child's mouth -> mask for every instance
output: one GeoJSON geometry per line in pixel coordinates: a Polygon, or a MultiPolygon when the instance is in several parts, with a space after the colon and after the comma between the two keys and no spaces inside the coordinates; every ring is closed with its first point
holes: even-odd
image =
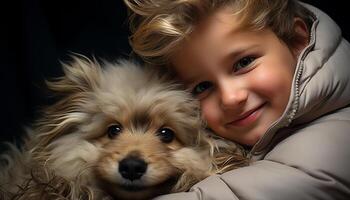
{"type": "Polygon", "coordinates": [[[255,122],[259,117],[261,113],[262,109],[265,105],[267,103],[264,103],[259,106],[251,110],[250,110],[239,117],[239,119],[233,121],[228,123],[227,125],[230,126],[240,127],[247,126],[255,122]]]}

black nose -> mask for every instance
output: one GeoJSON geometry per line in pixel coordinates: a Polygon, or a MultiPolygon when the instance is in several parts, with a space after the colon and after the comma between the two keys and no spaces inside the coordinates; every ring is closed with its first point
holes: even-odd
{"type": "Polygon", "coordinates": [[[122,176],[123,177],[132,181],[138,179],[140,179],[147,169],[147,163],[142,159],[135,157],[128,157],[126,158],[125,158],[119,162],[119,171],[122,176]]]}

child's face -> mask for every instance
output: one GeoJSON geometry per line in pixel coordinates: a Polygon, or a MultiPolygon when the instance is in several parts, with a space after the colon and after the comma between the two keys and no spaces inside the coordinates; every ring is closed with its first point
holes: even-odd
{"type": "Polygon", "coordinates": [[[267,29],[257,32],[243,30],[234,25],[235,19],[228,10],[220,10],[199,24],[189,39],[171,59],[173,65],[179,76],[200,100],[202,113],[209,127],[219,135],[242,144],[253,145],[258,141],[271,125],[275,121],[282,115],[288,102],[296,61],[294,54],[271,30],[267,29]]]}

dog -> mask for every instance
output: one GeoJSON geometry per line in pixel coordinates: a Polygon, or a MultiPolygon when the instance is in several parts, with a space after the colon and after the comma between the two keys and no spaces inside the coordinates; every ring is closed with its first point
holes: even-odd
{"type": "Polygon", "coordinates": [[[8,152],[3,154],[1,158],[0,184],[2,199],[24,199],[28,200],[41,199],[148,199],[166,193],[186,191],[197,182],[213,174],[220,173],[246,165],[247,161],[245,153],[239,145],[212,137],[205,128],[200,116],[199,103],[168,74],[161,70],[143,67],[133,61],[121,60],[114,63],[108,62],[99,62],[95,59],[91,60],[83,56],[73,56],[72,62],[63,65],[64,76],[46,82],[48,87],[59,100],[54,104],[43,109],[42,115],[29,129],[23,146],[19,149],[8,144],[8,152]]]}

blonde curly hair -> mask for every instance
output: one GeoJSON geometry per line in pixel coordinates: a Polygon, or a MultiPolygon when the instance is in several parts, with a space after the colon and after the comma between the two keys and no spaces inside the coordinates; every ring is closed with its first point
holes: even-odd
{"type": "Polygon", "coordinates": [[[130,38],[130,43],[135,53],[149,63],[159,65],[166,64],[169,58],[178,48],[183,41],[187,39],[189,35],[195,28],[199,22],[212,13],[223,7],[230,6],[234,15],[239,15],[240,19],[240,25],[253,30],[259,30],[265,28],[271,28],[278,37],[288,45],[296,39],[293,29],[294,19],[298,17],[304,20],[309,27],[312,20],[311,13],[296,0],[124,0],[130,11],[130,27],[132,34],[130,38]]]}

